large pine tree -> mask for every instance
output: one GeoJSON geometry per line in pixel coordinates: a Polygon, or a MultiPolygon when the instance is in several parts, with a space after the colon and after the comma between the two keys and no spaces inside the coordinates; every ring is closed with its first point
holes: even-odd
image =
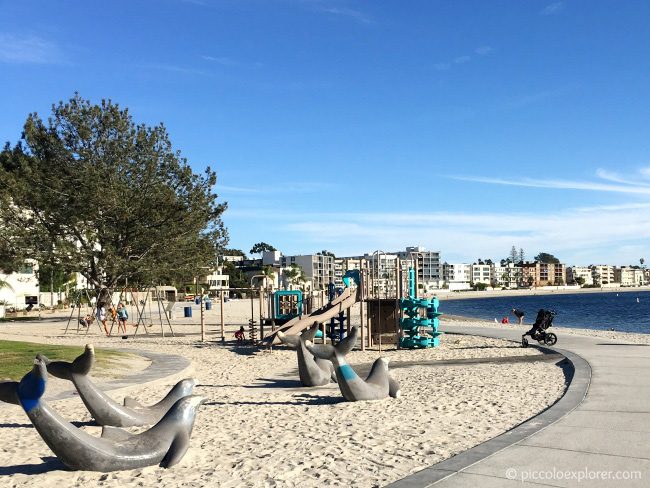
{"type": "Polygon", "coordinates": [[[195,173],[178,151],[173,148],[163,124],[152,127],[135,123],[127,110],[108,100],[95,105],[76,94],[71,100],[54,105],[49,120],[43,121],[36,112],[28,116],[21,141],[12,148],[8,143],[0,155],[0,267],[9,270],[15,268],[27,258],[32,258],[66,272],[80,272],[95,288],[113,287],[127,280],[147,284],[186,279],[201,273],[203,268],[213,265],[219,252],[227,241],[227,233],[220,218],[227,205],[219,201],[213,190],[217,176],[209,167],[201,174],[195,173]]]}

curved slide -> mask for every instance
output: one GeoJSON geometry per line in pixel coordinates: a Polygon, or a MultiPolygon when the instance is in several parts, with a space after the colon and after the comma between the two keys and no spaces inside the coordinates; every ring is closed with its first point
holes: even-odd
{"type": "Polygon", "coordinates": [[[348,287],[342,294],[335,298],[332,302],[310,314],[296,317],[265,337],[264,341],[272,345],[282,343],[277,336],[277,332],[281,331],[287,335],[296,335],[316,322],[321,324],[335,317],[340,313],[351,307],[359,301],[361,290],[358,286],[355,291],[348,287]]]}

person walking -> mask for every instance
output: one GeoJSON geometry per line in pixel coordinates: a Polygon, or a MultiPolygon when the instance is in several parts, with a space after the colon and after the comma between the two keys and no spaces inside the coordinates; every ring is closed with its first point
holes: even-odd
{"type": "Polygon", "coordinates": [[[523,319],[525,315],[525,312],[522,310],[516,308],[512,308],[512,312],[518,319],[518,324],[521,325],[523,324],[523,319]]]}

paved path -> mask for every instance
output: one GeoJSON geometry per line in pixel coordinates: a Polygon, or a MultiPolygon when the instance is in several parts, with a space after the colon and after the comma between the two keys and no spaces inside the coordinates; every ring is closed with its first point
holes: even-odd
{"type": "MultiPolygon", "coordinates": [[[[409,488],[433,486],[437,488],[462,487],[476,488],[536,486],[587,487],[650,487],[650,346],[615,341],[587,336],[563,335],[560,330],[556,349],[566,355],[575,365],[575,373],[566,395],[548,410],[518,427],[492,440],[390,485],[396,488],[409,488]]],[[[441,330],[519,340],[522,331],[500,327],[472,327],[448,325],[441,330]]],[[[535,388],[535,378],[531,382],[521,387],[535,388]]]]}
{"type": "MultiPolygon", "coordinates": [[[[166,378],[179,373],[188,368],[192,364],[189,360],[181,356],[155,353],[150,351],[130,349],[117,349],[120,351],[142,356],[151,360],[151,364],[146,368],[138,373],[115,380],[96,382],[96,386],[103,391],[106,392],[132,386],[141,385],[166,378]]],[[[50,401],[70,398],[79,395],[73,386],[71,389],[60,392],[51,396],[45,396],[45,400],[50,401]]]]}

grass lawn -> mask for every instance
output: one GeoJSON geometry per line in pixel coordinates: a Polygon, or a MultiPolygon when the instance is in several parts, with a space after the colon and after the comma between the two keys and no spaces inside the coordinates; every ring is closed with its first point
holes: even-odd
{"type": "MultiPolygon", "coordinates": [[[[26,342],[6,341],[0,340],[0,378],[16,380],[20,380],[32,367],[34,358],[39,352],[52,360],[60,360],[71,361],[84,351],[83,346],[72,346],[50,345],[26,342]]],[[[93,369],[104,370],[109,369],[116,365],[133,356],[132,354],[100,349],[95,349],[96,361],[93,369]]]]}

